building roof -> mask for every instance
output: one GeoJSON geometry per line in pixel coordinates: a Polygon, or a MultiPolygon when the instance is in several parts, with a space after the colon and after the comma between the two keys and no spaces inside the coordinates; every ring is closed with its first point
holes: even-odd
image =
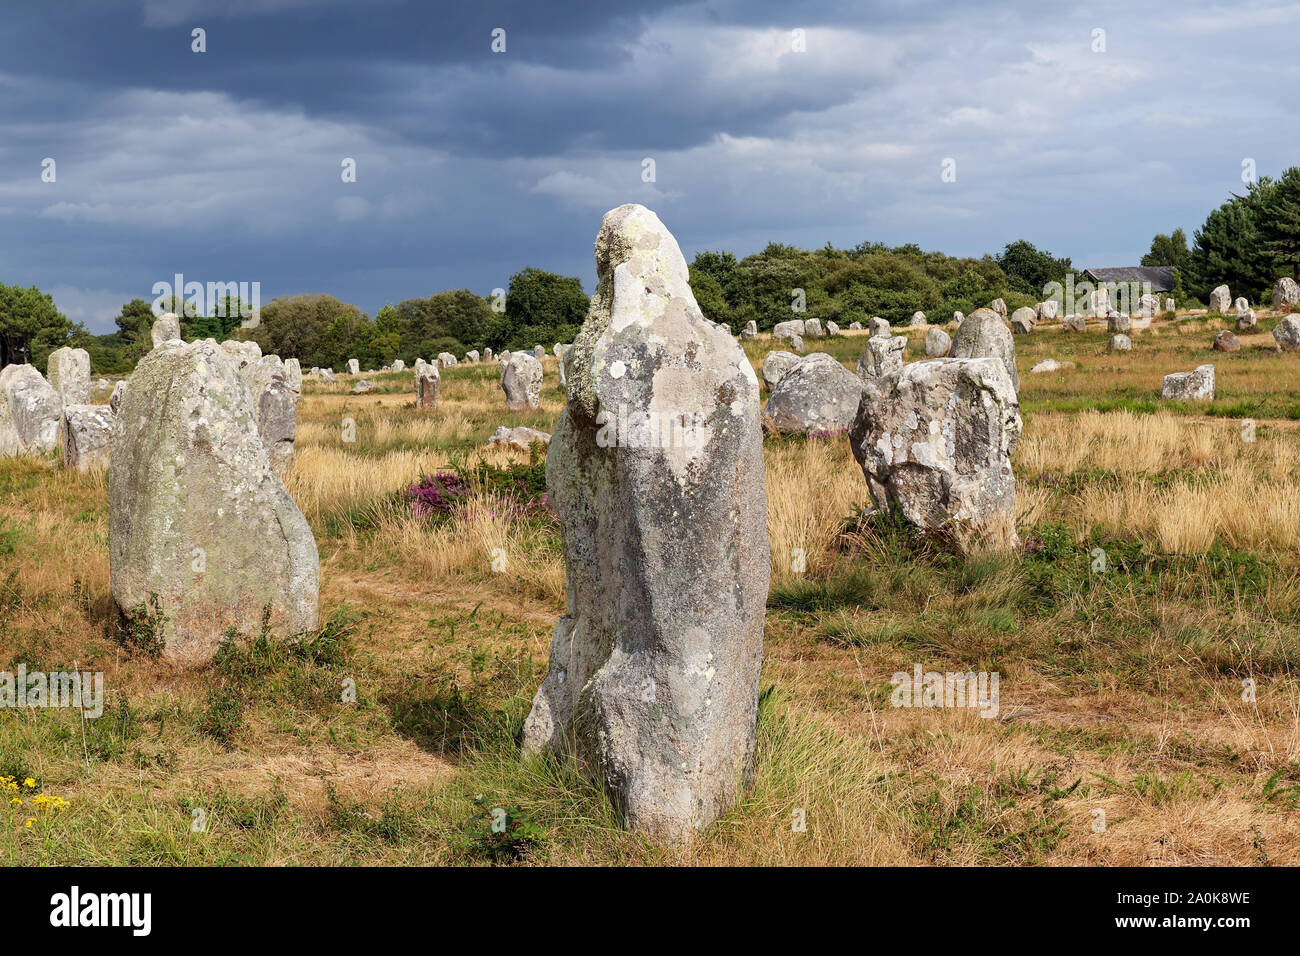
{"type": "Polygon", "coordinates": [[[1150,267],[1138,266],[1136,267],[1090,268],[1083,273],[1094,282],[1104,282],[1127,283],[1132,282],[1149,283],[1154,293],[1173,290],[1175,267],[1169,266],[1150,267]]]}

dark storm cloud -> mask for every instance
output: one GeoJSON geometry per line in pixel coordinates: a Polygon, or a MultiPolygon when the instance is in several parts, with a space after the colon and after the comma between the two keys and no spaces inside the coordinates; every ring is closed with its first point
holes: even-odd
{"type": "Polygon", "coordinates": [[[877,239],[977,255],[1022,236],[1085,265],[1135,261],[1155,231],[1192,227],[1239,182],[1244,159],[1267,175],[1293,163],[1296,73],[1287,54],[1300,14],[1296,5],[1090,4],[1086,9],[1042,3],[908,2],[494,3],[423,4],[380,0],[150,0],[130,3],[77,2],[7,9],[0,52],[0,281],[41,285],[73,317],[103,330],[120,303],[178,272],[202,281],[261,281],[264,295],[330,291],[372,313],[384,302],[460,286],[486,293],[527,264],[592,278],[591,241],[602,212],[623,201],[642,201],[659,212],[688,253],[700,247],[752,252],[770,240],[812,245],[877,239]],[[345,157],[357,161],[358,181],[345,185],[338,174],[345,157]],[[507,53],[491,53],[491,30],[507,30],[507,53]],[[192,28],[206,29],[207,53],[191,53],[192,28]],[[45,157],[57,160],[57,183],[39,179],[45,157]],[[939,181],[944,159],[956,161],[957,182],[939,181]],[[792,30],[804,30],[804,52],[794,50],[792,30]],[[654,182],[641,179],[645,160],[655,163],[654,182]]]}

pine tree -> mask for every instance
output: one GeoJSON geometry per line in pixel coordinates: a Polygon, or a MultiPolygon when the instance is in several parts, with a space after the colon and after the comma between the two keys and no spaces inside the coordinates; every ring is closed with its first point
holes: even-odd
{"type": "Polygon", "coordinates": [[[1284,275],[1300,278],[1300,167],[1291,167],[1279,178],[1263,206],[1260,227],[1262,247],[1272,266],[1271,280],[1284,275]]]}

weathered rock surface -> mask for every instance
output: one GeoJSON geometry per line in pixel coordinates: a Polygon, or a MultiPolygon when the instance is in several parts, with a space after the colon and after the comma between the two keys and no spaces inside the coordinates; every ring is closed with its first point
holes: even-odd
{"type": "Polygon", "coordinates": [[[510,428],[505,426],[497,428],[488,441],[487,447],[503,446],[522,451],[529,451],[534,441],[549,445],[551,435],[545,432],[522,426],[510,428]]]}
{"type": "MultiPolygon", "coordinates": [[[[850,434],[851,445],[877,507],[901,511],[908,521],[925,530],[935,530],[955,523],[982,528],[999,526],[1014,540],[1015,481],[1010,460],[1023,428],[1016,391],[1002,361],[996,357],[928,359],[908,365],[897,375],[864,380],[864,395],[850,434]]],[[[971,322],[980,311],[987,311],[1000,326],[1002,320],[991,310],[979,310],[966,321],[971,322]]]]}
{"type": "Polygon", "coordinates": [[[1131,317],[1127,314],[1112,311],[1107,317],[1107,331],[1114,334],[1131,332],[1132,327],[1131,317]]]}
{"type": "Polygon", "coordinates": [[[1041,321],[1047,321],[1056,319],[1060,313],[1060,303],[1055,299],[1049,299],[1038,303],[1035,310],[1037,318],[1041,321]]]}
{"type": "Polygon", "coordinates": [[[523,728],[524,755],[547,750],[574,754],[599,774],[630,827],[662,840],[686,840],[735,803],[751,773],[770,562],[757,377],[735,338],[703,317],[689,288],[686,264],[675,241],[651,211],[629,204],[606,214],[595,246],[599,284],[586,321],[570,353],[568,398],[548,450],[546,483],[562,526],[569,612],[556,625],[548,672],[523,728]],[[610,442],[606,429],[624,410],[629,418],[690,423],[689,441],[640,441],[632,434],[610,442]]]}
{"type": "Polygon", "coordinates": [[[878,377],[894,374],[902,370],[908,339],[904,336],[881,335],[869,337],[866,348],[858,361],[856,370],[859,377],[878,377]]]}
{"type": "Polygon", "coordinates": [[[991,309],[1005,322],[1008,317],[1008,308],[1004,300],[999,297],[991,302],[987,308],[991,309]]]}
{"type": "Polygon", "coordinates": [[[872,317],[869,321],[868,325],[870,337],[887,336],[891,335],[891,326],[888,321],[880,317],[872,317]]]}
{"type": "Polygon", "coordinates": [[[360,373],[359,362],[357,359],[348,359],[346,365],[347,373],[351,375],[356,375],[360,373]]]}
{"type": "Polygon", "coordinates": [[[62,463],[64,468],[82,471],[109,467],[111,440],[116,421],[116,417],[108,405],[73,404],[65,405],[61,427],[62,463]]]}
{"type": "Polygon", "coordinates": [[[933,326],[927,332],[925,338],[925,350],[928,357],[940,357],[947,356],[951,347],[952,339],[941,327],[933,326]]]}
{"type": "Polygon", "coordinates": [[[63,402],[59,395],[34,366],[27,364],[11,364],[0,370],[0,456],[30,455],[37,456],[54,451],[58,444],[58,434],[63,412],[63,402]]]}
{"type": "Polygon", "coordinates": [[[1228,285],[1220,285],[1211,292],[1209,299],[1209,311],[1218,313],[1227,314],[1231,306],[1232,300],[1228,285]]]}
{"type": "Polygon", "coordinates": [[[1279,350],[1284,351],[1294,351],[1300,349],[1300,315],[1292,313],[1279,320],[1272,333],[1279,350]]]}
{"type": "Polygon", "coordinates": [[[816,433],[846,431],[853,421],[862,393],[862,380],[827,353],[812,353],[803,358],[783,375],[773,389],[763,412],[762,424],[765,429],[775,433],[816,433]]]}
{"type": "Polygon", "coordinates": [[[909,327],[919,327],[927,325],[927,319],[925,313],[921,311],[914,312],[909,321],[909,327]]]}
{"type": "Polygon", "coordinates": [[[436,365],[425,364],[416,367],[414,371],[414,387],[416,395],[416,407],[422,409],[437,409],[440,393],[440,374],[436,365]]]}
{"type": "Polygon", "coordinates": [[[1052,372],[1067,368],[1071,368],[1075,367],[1075,362],[1061,362],[1052,358],[1047,358],[1034,365],[1030,370],[1030,374],[1040,374],[1052,372]]]}
{"type": "Polygon", "coordinates": [[[1237,331],[1244,332],[1254,331],[1258,325],[1256,314],[1253,309],[1248,309],[1237,315],[1235,324],[1237,331]]]}
{"type": "Polygon", "coordinates": [[[1129,335],[1118,333],[1111,336],[1108,342],[1108,351],[1130,351],[1132,348],[1132,343],[1129,335]]]}
{"type": "Polygon", "coordinates": [[[762,377],[769,391],[774,389],[782,376],[801,360],[801,356],[788,351],[778,350],[769,352],[765,357],[762,366],[762,377]]]}
{"type": "Polygon", "coordinates": [[[108,482],[111,591],[118,606],[129,619],[146,609],[160,616],[156,634],[164,641],[164,656],[186,664],[210,660],[228,627],[246,634],[259,634],[265,610],[272,632],[287,636],[317,627],[319,559],[310,527],[271,466],[246,389],[229,354],[211,342],[165,342],[141,360],[123,399],[112,441],[108,482]]]}
{"type": "Polygon", "coordinates": [[[515,411],[539,408],[543,377],[543,369],[541,364],[533,355],[526,352],[513,352],[508,362],[502,366],[500,384],[505,394],[508,410],[515,411]]]}
{"type": "Polygon", "coordinates": [[[443,368],[452,367],[458,365],[458,360],[454,355],[448,352],[441,352],[437,357],[437,364],[443,368]]]}
{"type": "Polygon", "coordinates": [[[993,309],[978,309],[965,319],[955,335],[950,355],[955,358],[997,357],[1002,361],[1017,392],[1020,386],[1016,361],[1014,340],[1010,330],[993,309]]]}
{"type": "Polygon", "coordinates": [[[804,329],[803,336],[811,338],[818,338],[825,337],[825,332],[819,318],[811,318],[804,321],[804,329]]]}
{"type": "Polygon", "coordinates": [[[115,415],[119,412],[120,404],[123,396],[128,386],[128,380],[122,379],[115,384],[108,403],[111,412],[115,415]]]}
{"type": "Polygon", "coordinates": [[[1215,370],[1213,364],[1204,364],[1189,372],[1173,373],[1165,376],[1163,381],[1162,398],[1167,399],[1194,400],[1210,400],[1214,398],[1215,380],[1215,370]]]}
{"type": "Polygon", "coordinates": [[[1276,311],[1285,311],[1300,305],[1300,285],[1291,277],[1278,278],[1274,286],[1272,298],[1272,308],[1276,311]]]}
{"type": "Polygon", "coordinates": [[[1015,310],[1010,319],[1010,327],[1013,334],[1028,334],[1034,332],[1036,325],[1036,317],[1035,310],[1029,307],[1022,307],[1015,310]]]}
{"type": "Polygon", "coordinates": [[[751,340],[757,338],[758,330],[756,321],[750,320],[744,326],[740,334],[741,340],[751,340]]]}
{"type": "Polygon", "coordinates": [[[156,319],[151,329],[151,336],[152,346],[156,348],[165,341],[181,340],[181,329],[178,315],[174,313],[165,313],[156,319]]]}
{"type": "Polygon", "coordinates": [[[1240,351],[1241,346],[1236,336],[1229,330],[1225,329],[1218,332],[1212,344],[1212,350],[1231,352],[1236,352],[1240,351]]]}
{"type": "Polygon", "coordinates": [[[805,333],[805,324],[803,320],[788,320],[775,324],[772,333],[774,339],[788,339],[797,336],[802,338],[805,333]]]}
{"type": "Polygon", "coordinates": [[[47,367],[49,384],[58,392],[64,404],[88,404],[91,389],[90,380],[91,369],[89,353],[84,349],[63,347],[55,350],[50,354],[47,367]]]}
{"type": "Polygon", "coordinates": [[[369,380],[365,379],[361,379],[350,389],[351,394],[364,394],[372,392],[376,390],[375,384],[369,380]]]}
{"type": "Polygon", "coordinates": [[[1063,321],[1063,330],[1073,332],[1086,332],[1086,317],[1082,314],[1068,314],[1063,321]]]}

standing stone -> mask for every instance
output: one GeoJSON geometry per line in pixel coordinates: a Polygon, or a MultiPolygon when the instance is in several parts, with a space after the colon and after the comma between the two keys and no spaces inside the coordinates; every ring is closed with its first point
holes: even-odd
{"type": "Polygon", "coordinates": [[[335,382],[336,378],[335,374],[331,368],[324,368],[320,370],[320,377],[322,382],[329,383],[335,382]]]}
{"type": "Polygon", "coordinates": [[[803,337],[805,330],[805,324],[803,320],[789,320],[775,324],[772,335],[774,339],[789,339],[796,336],[803,337]]]}
{"type": "Polygon", "coordinates": [[[394,360],[391,365],[390,371],[395,372],[400,372],[405,371],[406,367],[404,360],[399,358],[394,360]]]}
{"type": "Polygon", "coordinates": [[[1235,324],[1237,331],[1244,332],[1254,331],[1257,326],[1257,318],[1254,309],[1248,309],[1237,315],[1235,324]]]}
{"type": "Polygon", "coordinates": [[[703,317],[690,290],[686,263],[675,241],[651,211],[637,205],[624,205],[606,215],[595,245],[599,286],[572,352],[569,394],[547,456],[547,486],[562,527],[569,612],[556,625],[548,670],[523,729],[523,753],[530,756],[546,750],[574,755],[599,775],[630,827],[655,839],[684,842],[736,803],[752,772],[770,558],[757,377],[735,338],[703,317]],[[609,440],[609,422],[624,415],[630,420],[689,423],[688,440],[642,440],[638,433],[609,440]]]}
{"type": "Polygon", "coordinates": [[[775,433],[831,433],[847,430],[852,423],[862,396],[862,380],[826,353],[813,353],[801,359],[783,375],[773,389],[762,415],[763,430],[775,433]]]}
{"type": "Polygon", "coordinates": [[[546,351],[543,345],[536,345],[533,351],[533,356],[540,364],[546,357],[546,351]]]}
{"type": "Polygon", "coordinates": [[[436,409],[438,405],[440,389],[440,376],[437,366],[425,364],[416,368],[414,372],[414,385],[416,396],[416,407],[422,409],[436,409]]]}
{"type": "Polygon", "coordinates": [[[804,349],[804,343],[802,337],[795,335],[789,338],[790,347],[796,352],[802,352],[804,349]]]}
{"type": "Polygon", "coordinates": [[[1107,331],[1113,334],[1130,332],[1132,325],[1130,315],[1112,311],[1107,317],[1107,331]]]}
{"type": "Polygon", "coordinates": [[[1272,300],[1272,308],[1276,311],[1285,311],[1300,305],[1300,284],[1290,277],[1284,277],[1278,279],[1274,286],[1272,300]]]}
{"type": "MultiPolygon", "coordinates": [[[[911,523],[924,530],[937,530],[957,524],[982,528],[1002,526],[1014,542],[1015,481],[1010,460],[1023,428],[1016,390],[1001,360],[990,358],[934,358],[910,364],[900,374],[864,380],[864,395],[850,434],[851,446],[878,509],[899,511],[911,523]]],[[[984,311],[1005,329],[996,311],[978,309],[963,327],[984,311]]]]}
{"type": "Polygon", "coordinates": [[[839,326],[836,322],[827,320],[826,325],[826,335],[829,337],[834,337],[839,336],[841,331],[839,326]]]}
{"type": "Polygon", "coordinates": [[[540,397],[543,380],[543,369],[541,363],[531,354],[523,351],[513,353],[508,361],[502,366],[500,384],[506,396],[508,410],[519,411],[540,408],[540,397]]]}
{"type": "Polygon", "coordinates": [[[1090,313],[1093,317],[1100,318],[1108,315],[1111,310],[1109,287],[1104,285],[1093,290],[1089,297],[1090,313]]]}
{"type": "Polygon", "coordinates": [[[804,321],[804,335],[810,338],[820,338],[826,336],[819,318],[811,318],[804,321]]]}
{"type": "Polygon", "coordinates": [[[1082,314],[1067,314],[1063,321],[1063,330],[1070,332],[1086,332],[1086,317],[1082,314]]]}
{"type": "Polygon", "coordinates": [[[302,382],[303,376],[300,361],[296,358],[284,359],[283,365],[286,382],[291,390],[297,395],[301,396],[302,388],[302,382]]]}
{"type": "Polygon", "coordinates": [[[891,335],[891,327],[888,321],[880,317],[872,317],[868,325],[870,337],[887,336],[891,335]]]}
{"type": "Polygon", "coordinates": [[[241,368],[258,361],[262,358],[260,347],[255,341],[246,341],[228,340],[221,343],[221,348],[234,358],[237,366],[241,368]]]}
{"type": "Polygon", "coordinates": [[[108,404],[110,409],[114,415],[118,414],[120,408],[120,404],[127,388],[128,384],[126,379],[122,379],[116,383],[110,396],[108,404]]]}
{"type": "Polygon", "coordinates": [[[925,313],[921,311],[914,312],[909,321],[909,327],[924,327],[927,323],[927,319],[925,313]]]}
{"type": "Polygon", "coordinates": [[[1211,364],[1199,365],[1194,371],[1174,373],[1165,376],[1163,381],[1162,398],[1167,399],[1198,400],[1210,400],[1214,398],[1215,382],[1215,367],[1211,364]]]}
{"type": "Polygon", "coordinates": [[[751,340],[756,338],[758,333],[757,324],[755,320],[750,320],[744,326],[740,334],[741,340],[751,340]]]}
{"type": "Polygon", "coordinates": [[[61,425],[62,441],[62,464],[65,469],[84,471],[108,467],[110,460],[110,446],[116,419],[111,409],[104,405],[74,404],[65,406],[61,425]]]}
{"type": "Polygon", "coordinates": [[[1155,318],[1160,311],[1158,296],[1148,293],[1141,296],[1139,300],[1138,309],[1138,314],[1145,318],[1155,318]]]}
{"type": "Polygon", "coordinates": [[[849,324],[848,329],[850,331],[861,331],[863,328],[862,323],[858,321],[854,321],[849,324]]]}
{"type": "Polygon", "coordinates": [[[1027,307],[1022,307],[1015,310],[1010,319],[1010,327],[1013,334],[1027,334],[1034,331],[1036,324],[1036,318],[1034,309],[1027,307]]]}
{"type": "Polygon", "coordinates": [[[993,311],[1005,322],[1008,316],[1008,307],[1003,299],[1000,297],[992,301],[988,307],[993,311]]]}
{"type": "Polygon", "coordinates": [[[347,360],[346,367],[347,365],[347,373],[354,376],[360,373],[359,362],[355,357],[347,360]]]}
{"type": "Polygon", "coordinates": [[[762,377],[769,391],[775,388],[783,375],[803,359],[790,351],[777,351],[771,351],[766,355],[762,364],[762,377]]]}
{"type": "Polygon", "coordinates": [[[168,312],[158,317],[153,324],[151,331],[152,348],[156,348],[164,342],[181,339],[181,330],[178,314],[168,312]]]}
{"type": "Polygon", "coordinates": [[[40,456],[54,451],[58,446],[59,429],[63,413],[63,403],[58,393],[46,380],[35,367],[29,364],[11,364],[0,370],[0,456],[40,456]]]}
{"type": "Polygon", "coordinates": [[[1164,306],[1166,312],[1171,312],[1175,311],[1175,300],[1172,298],[1166,298],[1164,306]]]}
{"type": "Polygon", "coordinates": [[[296,427],[296,411],[298,396],[290,387],[284,375],[277,375],[255,396],[258,430],[269,455],[272,466],[282,480],[287,480],[293,468],[296,427]]]}
{"type": "Polygon", "coordinates": [[[366,394],[376,390],[375,384],[367,379],[359,379],[350,391],[351,394],[366,394]]]}
{"type": "Polygon", "coordinates": [[[899,373],[903,367],[908,339],[904,336],[893,337],[884,335],[869,337],[865,351],[859,359],[856,368],[859,377],[878,377],[899,373]]]}
{"type": "Polygon", "coordinates": [[[1049,321],[1057,318],[1059,314],[1059,309],[1060,303],[1055,299],[1049,299],[1038,303],[1035,310],[1037,318],[1042,321],[1049,321]]]}
{"type": "Polygon", "coordinates": [[[311,529],[271,465],[248,395],[230,355],[210,341],[188,343],[166,342],[143,358],[134,372],[113,434],[108,478],[110,571],[112,596],[128,621],[143,613],[160,614],[156,632],[164,643],[163,656],[189,665],[209,661],[229,627],[248,635],[261,633],[264,612],[272,632],[285,636],[311,631],[317,626],[319,560],[311,529]]]}
{"type": "Polygon", "coordinates": [[[1218,332],[1212,344],[1212,349],[1217,351],[1234,352],[1240,351],[1241,346],[1236,336],[1229,330],[1225,329],[1218,332]]]}
{"type": "Polygon", "coordinates": [[[1272,333],[1280,351],[1291,351],[1300,350],[1300,315],[1289,314],[1278,322],[1272,333]]]}
{"type": "Polygon", "coordinates": [[[978,309],[969,316],[958,329],[953,341],[950,356],[957,358],[997,357],[1002,361],[1014,387],[1018,392],[1020,385],[1017,368],[1014,341],[1010,330],[1003,322],[997,312],[991,309],[978,309]]]}
{"type": "Polygon", "coordinates": [[[952,320],[955,327],[959,327],[964,320],[965,316],[961,311],[954,311],[952,320]]]}
{"type": "Polygon", "coordinates": [[[1243,296],[1239,296],[1234,300],[1233,307],[1233,311],[1238,314],[1239,314],[1250,309],[1249,300],[1243,296]]]}
{"type": "Polygon", "coordinates": [[[486,347],[483,351],[483,362],[490,362],[494,360],[494,351],[490,347],[486,347]]]}
{"type": "Polygon", "coordinates": [[[437,358],[437,362],[440,367],[445,368],[452,367],[458,365],[458,360],[454,355],[448,352],[440,352],[437,358]]]}
{"type": "Polygon", "coordinates": [[[90,396],[90,358],[86,349],[62,347],[50,353],[47,368],[49,384],[58,392],[64,404],[87,404],[90,396]]]}
{"type": "Polygon", "coordinates": [[[1220,285],[1211,292],[1209,299],[1209,311],[1224,314],[1228,313],[1232,300],[1228,285],[1220,285]]]}
{"type": "Polygon", "coordinates": [[[925,349],[927,357],[940,357],[947,356],[952,344],[952,339],[941,327],[933,326],[927,332],[925,338],[925,349]]]}
{"type": "Polygon", "coordinates": [[[1118,333],[1111,336],[1108,342],[1108,351],[1130,351],[1132,348],[1131,338],[1125,334],[1118,333]]]}

